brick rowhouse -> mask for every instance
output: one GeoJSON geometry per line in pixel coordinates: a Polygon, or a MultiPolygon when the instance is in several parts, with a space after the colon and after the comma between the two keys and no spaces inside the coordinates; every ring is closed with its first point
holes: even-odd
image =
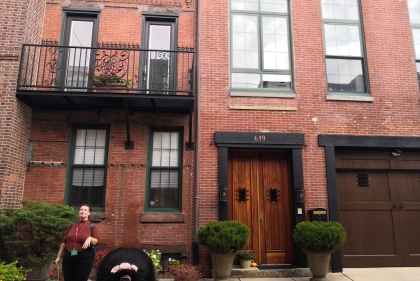
{"type": "MultiPolygon", "coordinates": [[[[44,1],[14,1],[1,4],[1,19],[8,28],[1,41],[1,113],[0,206],[19,206],[19,200],[23,198],[66,204],[68,199],[72,128],[77,125],[108,125],[109,129],[104,207],[92,215],[101,232],[101,246],[112,249],[123,246],[132,246],[146,249],[159,248],[164,252],[197,261],[202,265],[206,276],[210,275],[211,264],[208,251],[203,246],[194,251],[196,227],[220,219],[245,219],[252,231],[251,242],[247,248],[255,253],[257,262],[270,264],[289,263],[298,267],[307,267],[305,256],[294,244],[291,236],[295,223],[310,219],[307,211],[318,207],[327,209],[329,219],[341,222],[348,230],[348,240],[341,251],[333,254],[331,271],[341,271],[343,267],[378,265],[389,266],[391,261],[374,259],[388,250],[377,249],[374,242],[356,237],[350,226],[375,237],[383,236],[362,224],[372,218],[356,220],[346,208],[350,204],[354,213],[362,214],[364,208],[383,208],[375,205],[359,208],[360,202],[371,203],[384,201],[389,208],[400,204],[393,179],[400,177],[409,188],[400,192],[407,195],[412,202],[420,202],[412,175],[420,177],[419,85],[407,1],[348,1],[357,4],[360,21],[351,23],[360,27],[359,42],[363,53],[366,87],[366,92],[332,93],[327,86],[326,49],[322,5],[326,1],[277,1],[282,5],[288,4],[287,10],[261,12],[240,6],[242,1],[92,1],[48,0],[44,1]],[[157,112],[130,112],[128,119],[134,150],[126,150],[124,144],[127,139],[126,118],[124,109],[83,110],[31,109],[14,97],[21,43],[52,44],[65,40],[63,19],[83,13],[97,16],[97,45],[111,48],[125,46],[135,49],[145,46],[144,24],[160,17],[177,18],[177,50],[189,49],[197,50],[196,85],[194,111],[190,122],[188,114],[157,112]],[[254,73],[248,69],[233,66],[232,38],[234,17],[258,17],[257,26],[270,16],[287,22],[289,71],[292,85],[288,91],[264,89],[264,81],[254,89],[232,87],[232,73],[254,73]],[[173,127],[183,128],[181,206],[178,211],[156,212],[148,206],[150,128],[173,127]],[[364,265],[354,263],[352,251],[366,251],[369,255],[364,265]],[[259,223],[262,218],[279,231],[273,235],[259,223]],[[282,202],[282,212],[265,214],[276,202],[282,202]],[[379,188],[374,171],[388,175],[379,188]],[[221,188],[228,188],[228,201],[219,200],[221,188]],[[371,188],[361,188],[360,179],[367,176],[371,188]],[[187,149],[190,129],[193,137],[194,150],[187,149]],[[27,10],[35,11],[26,17],[11,9],[27,10]],[[250,213],[237,210],[246,205],[250,213]],[[9,17],[18,17],[17,23],[10,21],[9,17]],[[305,200],[299,201],[298,194],[304,194],[305,200]],[[265,198],[270,198],[270,204],[264,206],[265,198]],[[238,166],[249,169],[243,174],[238,166]],[[270,174],[267,167],[274,167],[274,172],[270,174]],[[362,199],[352,198],[357,193],[362,199]]],[[[405,250],[398,248],[409,240],[405,235],[396,245],[399,266],[420,265],[417,260],[404,260],[405,250]]],[[[397,211],[390,209],[379,209],[387,218],[379,220],[377,229],[397,231],[388,218],[397,211]]],[[[419,235],[401,215],[401,223],[412,238],[419,235]]],[[[257,74],[285,74],[280,71],[264,70],[259,60],[257,74]]],[[[264,48],[262,35],[255,46],[264,48]]],[[[412,225],[419,222],[418,215],[412,215],[412,225]]],[[[410,205],[411,210],[418,214],[417,205],[410,205]]],[[[258,27],[254,33],[262,32],[265,27],[258,27]]]]}

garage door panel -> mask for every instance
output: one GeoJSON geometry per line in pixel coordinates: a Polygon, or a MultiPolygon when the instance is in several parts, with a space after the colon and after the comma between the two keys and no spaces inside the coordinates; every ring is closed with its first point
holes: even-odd
{"type": "Polygon", "coordinates": [[[359,171],[346,170],[344,171],[340,171],[337,175],[337,185],[340,203],[367,203],[365,202],[374,203],[391,203],[391,196],[388,179],[386,171],[358,170],[359,171]]]}
{"type": "Polygon", "coordinates": [[[396,245],[395,243],[396,239],[393,227],[393,216],[392,211],[342,211],[340,216],[343,226],[347,230],[348,237],[342,248],[342,252],[344,256],[359,256],[363,258],[367,256],[380,256],[389,255],[393,256],[397,254],[396,245]]]}

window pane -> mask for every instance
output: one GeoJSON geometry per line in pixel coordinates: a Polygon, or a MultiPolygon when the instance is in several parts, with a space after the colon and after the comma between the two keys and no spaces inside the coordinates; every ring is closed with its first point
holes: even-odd
{"type": "Polygon", "coordinates": [[[287,0],[260,0],[260,10],[263,11],[271,12],[286,13],[288,12],[287,0]]]}
{"type": "Polygon", "coordinates": [[[234,88],[258,88],[260,84],[261,80],[260,78],[260,74],[237,73],[232,73],[232,80],[231,87],[234,88]]]}
{"type": "Polygon", "coordinates": [[[415,53],[416,59],[420,59],[420,29],[412,29],[414,45],[415,47],[415,53]]]}
{"type": "Polygon", "coordinates": [[[179,170],[152,170],[151,173],[150,194],[149,207],[177,207],[178,203],[178,194],[179,190],[178,185],[178,180],[179,170]]]}
{"type": "Polygon", "coordinates": [[[286,18],[270,17],[263,17],[262,19],[263,31],[263,35],[264,61],[263,69],[280,69],[289,70],[288,38],[288,33],[287,22],[286,18]]]}
{"type": "Polygon", "coordinates": [[[364,74],[363,71],[362,60],[331,59],[327,58],[326,60],[328,91],[339,92],[365,92],[364,74]]]}
{"type": "Polygon", "coordinates": [[[154,167],[177,167],[179,164],[178,156],[179,154],[179,132],[154,132],[153,137],[152,165],[154,167]]]}
{"type": "Polygon", "coordinates": [[[237,15],[233,15],[232,18],[232,67],[237,68],[258,68],[258,25],[257,16],[237,15]]]}
{"type": "Polygon", "coordinates": [[[359,20],[358,0],[322,0],[322,15],[324,19],[332,19],[353,20],[359,20]]]}
{"type": "Polygon", "coordinates": [[[105,163],[105,148],[106,134],[106,130],[100,130],[88,129],[90,130],[82,129],[78,129],[76,133],[76,143],[74,159],[74,164],[94,164],[101,165],[105,163]]]}
{"type": "Polygon", "coordinates": [[[420,23],[420,0],[407,0],[408,7],[409,11],[410,22],[413,23],[420,23]]]}
{"type": "Polygon", "coordinates": [[[103,186],[104,184],[104,169],[102,168],[76,168],[74,169],[73,170],[73,186],[103,186]]]}
{"type": "Polygon", "coordinates": [[[359,28],[358,26],[342,25],[337,25],[325,24],[324,27],[326,50],[326,54],[329,55],[352,56],[361,56],[361,49],[359,28]]]}
{"type": "Polygon", "coordinates": [[[265,88],[271,88],[286,89],[290,89],[291,87],[291,76],[289,75],[264,75],[266,74],[262,75],[263,79],[262,87],[265,88]]]}
{"type": "Polygon", "coordinates": [[[232,0],[231,3],[231,9],[236,10],[245,10],[258,11],[258,0],[232,0]]]}

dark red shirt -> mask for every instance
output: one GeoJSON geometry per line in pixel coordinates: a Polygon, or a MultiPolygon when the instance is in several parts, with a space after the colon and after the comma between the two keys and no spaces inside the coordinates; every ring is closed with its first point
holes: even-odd
{"type": "MultiPolygon", "coordinates": [[[[87,221],[83,222],[79,221],[75,223],[70,224],[66,232],[66,234],[62,242],[66,244],[66,249],[71,252],[75,248],[79,252],[86,250],[82,248],[83,245],[87,238],[90,236],[98,240],[98,245],[99,241],[99,231],[96,225],[94,223],[91,230],[90,226],[91,222],[87,220],[87,221]],[[75,247],[74,245],[76,237],[76,230],[78,227],[78,235],[75,247]]],[[[91,242],[91,246],[93,246],[92,244],[91,242]]]]}

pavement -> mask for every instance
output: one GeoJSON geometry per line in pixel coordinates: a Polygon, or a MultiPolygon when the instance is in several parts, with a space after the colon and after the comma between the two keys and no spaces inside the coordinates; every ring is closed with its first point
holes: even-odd
{"type": "MultiPolygon", "coordinates": [[[[327,281],[420,281],[420,267],[388,267],[384,268],[344,268],[342,273],[327,273],[327,281]]],[[[292,277],[288,278],[231,278],[227,281],[310,281],[310,277],[292,277]]],[[[204,279],[207,280],[214,280],[212,279],[204,279]]]]}

